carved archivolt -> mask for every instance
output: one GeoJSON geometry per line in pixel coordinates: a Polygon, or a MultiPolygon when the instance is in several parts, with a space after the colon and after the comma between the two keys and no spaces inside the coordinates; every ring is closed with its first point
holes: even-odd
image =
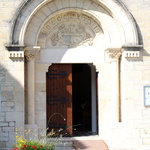
{"type": "Polygon", "coordinates": [[[70,47],[74,46],[83,45],[85,44],[90,46],[93,44],[93,40],[96,36],[97,35],[102,33],[102,31],[100,25],[94,20],[88,16],[87,15],[75,12],[65,12],[67,13],[60,14],[50,19],[43,27],[39,36],[41,40],[39,41],[45,40],[45,46],[48,47],[52,47],[50,46],[56,47],[65,46],[70,47]]]}

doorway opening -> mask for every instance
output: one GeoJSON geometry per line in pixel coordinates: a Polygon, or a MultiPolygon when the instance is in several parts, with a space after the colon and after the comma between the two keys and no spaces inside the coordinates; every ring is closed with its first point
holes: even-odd
{"type": "Polygon", "coordinates": [[[57,129],[62,128],[67,129],[68,135],[73,136],[79,136],[86,135],[97,134],[97,113],[96,90],[96,73],[95,69],[93,65],[87,64],[54,64],[50,66],[46,76],[47,90],[47,123],[48,127],[50,130],[54,129],[59,130],[57,129]],[[66,118],[65,120],[63,119],[66,118]]]}
{"type": "Polygon", "coordinates": [[[73,133],[74,136],[87,135],[88,135],[92,133],[92,104],[91,99],[92,101],[91,78],[91,67],[87,64],[73,64],[72,67],[72,87],[73,93],[72,91],[73,109],[73,124],[74,128],[73,133]]]}

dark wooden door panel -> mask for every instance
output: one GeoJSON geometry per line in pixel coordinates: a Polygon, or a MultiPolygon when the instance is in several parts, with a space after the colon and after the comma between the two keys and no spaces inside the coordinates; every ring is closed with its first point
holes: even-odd
{"type": "Polygon", "coordinates": [[[56,130],[62,128],[64,129],[67,128],[67,131],[69,135],[72,135],[72,65],[70,64],[54,64],[50,66],[46,76],[46,80],[47,104],[47,124],[50,130],[54,129],[56,130]]]}

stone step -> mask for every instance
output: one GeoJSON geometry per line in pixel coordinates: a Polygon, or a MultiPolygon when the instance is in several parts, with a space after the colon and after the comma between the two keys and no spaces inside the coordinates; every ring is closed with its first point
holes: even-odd
{"type": "Polygon", "coordinates": [[[77,150],[72,146],[65,146],[57,147],[56,145],[55,150],[77,150]]]}
{"type": "Polygon", "coordinates": [[[70,141],[68,142],[69,141],[65,142],[61,141],[63,142],[57,142],[56,145],[58,147],[62,147],[67,146],[65,147],[69,146],[73,146],[72,140],[70,143],[70,141]]]}
{"type": "Polygon", "coordinates": [[[65,139],[57,141],[56,145],[55,150],[75,150],[75,148],[73,146],[73,142],[70,140],[63,140],[65,139]]]}

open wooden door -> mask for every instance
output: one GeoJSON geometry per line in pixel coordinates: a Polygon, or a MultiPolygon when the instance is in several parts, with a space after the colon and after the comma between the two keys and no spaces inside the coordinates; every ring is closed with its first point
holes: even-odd
{"type": "Polygon", "coordinates": [[[48,71],[46,75],[46,83],[47,109],[47,125],[49,129],[50,130],[55,129],[53,130],[58,130],[61,128],[65,130],[66,129],[67,134],[70,136],[72,136],[72,65],[70,64],[54,64],[50,66],[48,71]]]}

